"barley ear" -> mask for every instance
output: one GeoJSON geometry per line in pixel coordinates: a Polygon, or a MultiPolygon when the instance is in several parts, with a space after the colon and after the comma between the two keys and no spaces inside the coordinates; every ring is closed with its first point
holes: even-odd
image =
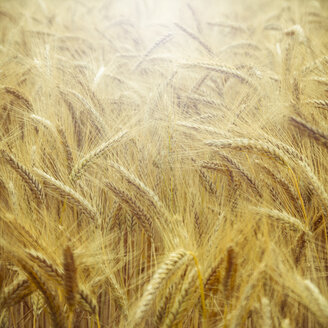
{"type": "Polygon", "coordinates": [[[37,180],[31,172],[24,166],[17,161],[14,157],[3,150],[2,149],[1,154],[2,156],[16,173],[21,177],[28,187],[35,198],[35,199],[41,203],[43,203],[44,199],[43,191],[41,186],[37,180]]]}
{"type": "Polygon", "coordinates": [[[34,286],[30,283],[28,279],[17,279],[10,285],[6,288],[3,289],[0,296],[0,309],[2,309],[13,306],[19,303],[33,292],[34,288],[34,286]]]}
{"type": "Polygon", "coordinates": [[[166,281],[182,266],[189,257],[188,253],[184,250],[179,250],[172,253],[169,256],[159,268],[155,273],[153,277],[147,286],[139,303],[137,307],[137,312],[134,319],[133,327],[139,327],[145,318],[149,311],[159,291],[166,281]]]}
{"type": "Polygon", "coordinates": [[[77,270],[75,262],[74,255],[70,246],[66,246],[66,247],[63,252],[63,258],[64,278],[64,282],[65,298],[70,311],[73,312],[74,309],[76,304],[77,285],[77,270]]]}
{"type": "Polygon", "coordinates": [[[56,296],[50,291],[49,287],[46,282],[42,279],[41,275],[36,271],[34,267],[21,259],[19,265],[28,276],[33,285],[39,290],[40,290],[44,297],[46,303],[49,309],[51,315],[52,325],[53,328],[67,328],[65,317],[58,300],[56,296]]]}

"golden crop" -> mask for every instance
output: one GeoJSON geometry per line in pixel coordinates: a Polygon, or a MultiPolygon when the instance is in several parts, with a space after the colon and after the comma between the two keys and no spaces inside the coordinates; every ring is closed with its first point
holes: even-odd
{"type": "Polygon", "coordinates": [[[59,328],[87,327],[152,328],[215,328],[269,328],[328,327],[328,234],[328,1],[206,0],[202,1],[118,0],[1,0],[0,9],[0,327],[59,328]]]}

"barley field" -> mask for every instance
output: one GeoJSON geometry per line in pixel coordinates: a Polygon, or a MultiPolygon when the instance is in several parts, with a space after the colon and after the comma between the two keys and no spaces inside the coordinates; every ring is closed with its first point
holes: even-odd
{"type": "Polygon", "coordinates": [[[0,0],[0,328],[7,328],[117,328],[215,328],[269,328],[328,327],[328,1],[282,0],[179,0],[56,0],[0,0]]]}

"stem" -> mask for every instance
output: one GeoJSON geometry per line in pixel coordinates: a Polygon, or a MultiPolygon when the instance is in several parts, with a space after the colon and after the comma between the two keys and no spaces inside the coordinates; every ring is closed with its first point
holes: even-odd
{"type": "Polygon", "coordinates": [[[201,300],[203,312],[203,319],[205,320],[207,316],[205,301],[205,295],[204,291],[203,280],[200,269],[198,260],[195,254],[191,252],[187,252],[194,258],[195,265],[197,269],[198,275],[199,284],[200,288],[201,300]]]}

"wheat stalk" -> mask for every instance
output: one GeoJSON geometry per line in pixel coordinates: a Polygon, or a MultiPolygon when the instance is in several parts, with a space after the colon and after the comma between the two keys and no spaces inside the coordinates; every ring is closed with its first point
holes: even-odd
{"type": "Polygon", "coordinates": [[[186,97],[187,99],[187,100],[202,104],[206,104],[207,105],[212,106],[215,108],[220,108],[227,109],[227,107],[223,102],[210,99],[206,97],[199,96],[192,94],[191,94],[186,97]]]}
{"type": "Polygon", "coordinates": [[[322,131],[314,127],[302,120],[298,118],[294,117],[290,117],[289,119],[291,123],[301,130],[306,131],[310,136],[316,140],[322,142],[327,148],[328,146],[328,135],[326,134],[322,131]]]}
{"type": "Polygon", "coordinates": [[[240,24],[234,22],[224,21],[217,21],[215,22],[208,22],[207,24],[210,26],[224,28],[232,30],[239,32],[247,33],[247,28],[244,26],[240,24]]]}
{"type": "Polygon", "coordinates": [[[256,164],[259,165],[262,170],[269,175],[276,184],[283,189],[286,194],[290,199],[292,204],[298,204],[298,196],[294,190],[290,185],[281,175],[277,174],[274,172],[267,166],[257,161],[256,160],[256,164]]]}
{"type": "Polygon", "coordinates": [[[233,292],[235,285],[236,276],[237,272],[237,267],[236,254],[235,250],[233,246],[229,246],[227,250],[226,263],[225,272],[222,281],[223,290],[227,299],[228,299],[229,295],[233,292]]]}
{"type": "Polygon", "coordinates": [[[323,325],[328,325],[328,302],[326,298],[322,295],[317,286],[313,284],[310,280],[305,280],[298,276],[295,278],[299,286],[298,293],[304,303],[315,315],[317,320],[323,325]]]}
{"type": "Polygon", "coordinates": [[[204,170],[200,169],[198,169],[199,174],[200,178],[201,181],[206,191],[215,196],[217,195],[217,190],[214,183],[211,181],[210,177],[206,174],[204,170]]]}
{"type": "Polygon", "coordinates": [[[73,157],[71,149],[68,143],[66,135],[64,130],[59,126],[57,126],[57,131],[61,139],[61,142],[63,146],[66,155],[67,169],[69,175],[70,175],[72,171],[73,159],[73,157]]]}
{"type": "Polygon", "coordinates": [[[328,195],[321,183],[318,179],[302,156],[298,156],[297,152],[296,152],[288,147],[281,147],[280,143],[275,146],[268,143],[257,140],[247,139],[239,139],[232,139],[213,141],[209,141],[205,142],[205,144],[212,147],[217,149],[228,148],[237,150],[241,150],[245,149],[258,152],[258,153],[263,154],[272,158],[276,160],[276,161],[289,167],[288,163],[288,159],[286,156],[286,154],[292,157],[299,165],[307,176],[312,187],[320,196],[324,203],[324,206],[327,206],[328,202],[328,195]]]}
{"type": "Polygon", "coordinates": [[[7,86],[0,86],[0,90],[4,91],[4,92],[13,96],[18,100],[22,102],[27,109],[32,112],[33,112],[33,106],[30,100],[19,90],[13,87],[7,86]]]}
{"type": "Polygon", "coordinates": [[[44,281],[40,275],[34,268],[22,260],[21,260],[19,264],[24,271],[28,276],[31,281],[35,286],[43,295],[46,303],[49,309],[51,314],[52,324],[53,328],[66,328],[66,322],[65,317],[61,308],[58,300],[54,294],[50,290],[48,285],[44,281]]]}
{"type": "Polygon", "coordinates": [[[301,231],[303,231],[310,234],[310,233],[306,227],[300,222],[300,220],[288,214],[287,213],[272,209],[262,208],[253,208],[256,212],[260,214],[267,215],[272,218],[276,220],[289,225],[292,227],[296,228],[301,231]]]}
{"type": "Polygon", "coordinates": [[[37,265],[39,269],[41,269],[44,274],[49,278],[56,282],[57,284],[61,285],[63,282],[63,273],[62,269],[57,267],[53,264],[43,255],[33,250],[27,250],[26,252],[31,261],[37,265]]]}
{"type": "Polygon", "coordinates": [[[71,174],[70,175],[70,179],[74,182],[78,180],[81,176],[86,168],[86,167],[92,163],[106,151],[112,146],[119,142],[124,136],[127,132],[126,130],[121,132],[117,135],[99,146],[95,149],[89,153],[76,164],[72,170],[71,174]]]}
{"type": "Polygon", "coordinates": [[[24,278],[20,278],[16,280],[11,284],[11,285],[5,288],[1,291],[0,298],[0,309],[2,309],[16,305],[28,296],[33,293],[34,289],[28,279],[24,278]]]}
{"type": "Polygon", "coordinates": [[[116,173],[122,178],[127,181],[130,185],[138,191],[138,199],[139,197],[148,202],[157,214],[161,220],[165,220],[168,221],[168,214],[163,204],[155,193],[140,180],[125,169],[125,168],[118,164],[111,161],[108,163],[111,168],[115,169],[116,173]]]}
{"type": "Polygon", "coordinates": [[[197,273],[196,269],[191,270],[193,271],[187,273],[187,276],[184,282],[180,292],[177,296],[171,310],[168,314],[161,328],[170,328],[179,323],[181,324],[181,320],[182,320],[185,313],[189,308],[189,303],[188,303],[192,296],[194,296],[197,277],[197,273]]]}
{"type": "Polygon", "coordinates": [[[81,286],[78,292],[78,296],[77,301],[80,306],[86,311],[93,315],[97,315],[98,313],[98,306],[96,300],[87,290],[85,287],[81,286]]]}
{"type": "Polygon", "coordinates": [[[262,194],[259,188],[259,187],[252,177],[241,167],[238,163],[228,156],[224,154],[220,154],[220,158],[221,157],[234,169],[238,172],[239,172],[241,176],[245,178],[245,180],[248,184],[254,193],[261,198],[262,196],[262,194]]]}
{"type": "Polygon", "coordinates": [[[121,311],[125,321],[129,320],[128,319],[128,303],[126,297],[123,292],[122,290],[114,279],[110,276],[107,279],[108,284],[110,289],[110,291],[114,298],[120,310],[121,311]]]}
{"type": "Polygon", "coordinates": [[[230,137],[230,135],[219,130],[211,127],[210,126],[206,126],[195,123],[189,122],[179,121],[175,123],[180,126],[185,127],[196,130],[196,131],[207,132],[207,133],[219,135],[223,137],[230,137]]]}
{"type": "Polygon", "coordinates": [[[35,198],[36,199],[41,203],[43,203],[44,199],[43,191],[38,181],[28,169],[17,161],[14,157],[3,150],[2,149],[1,154],[2,156],[13,169],[23,180],[29,188],[35,198]]]}
{"type": "Polygon", "coordinates": [[[261,275],[262,271],[261,269],[258,269],[253,275],[249,281],[248,285],[244,288],[243,292],[242,292],[238,307],[237,308],[233,314],[230,326],[232,328],[238,328],[242,326],[243,318],[247,311],[250,305],[250,301],[253,294],[256,288],[259,283],[259,279],[261,275]]]}
{"type": "Polygon", "coordinates": [[[90,113],[91,113],[93,118],[94,118],[96,125],[98,128],[98,130],[100,126],[100,132],[103,136],[107,136],[106,135],[107,128],[105,123],[100,115],[92,105],[82,96],[77,92],[73,90],[69,89],[68,89],[65,91],[72,95],[82,103],[89,112],[90,113]]]}
{"type": "Polygon", "coordinates": [[[202,48],[206,50],[208,54],[213,55],[215,55],[214,54],[211,48],[202,40],[192,32],[190,30],[178,23],[175,23],[175,26],[178,27],[178,28],[192,39],[196,41],[202,48]]]}
{"type": "Polygon", "coordinates": [[[160,289],[168,279],[175,274],[180,267],[185,264],[189,257],[188,253],[184,250],[179,250],[170,254],[166,260],[162,264],[155,273],[146,288],[144,292],[142,297],[137,306],[137,312],[133,320],[133,327],[138,327],[142,322],[145,318],[150,308],[153,303],[155,298],[158,294],[160,289]]]}
{"type": "Polygon", "coordinates": [[[76,303],[76,296],[78,287],[77,280],[77,268],[75,262],[73,251],[71,250],[70,246],[66,246],[66,247],[63,252],[63,261],[64,275],[63,273],[64,282],[65,296],[67,304],[68,304],[69,310],[71,313],[73,311],[76,303]]]}
{"type": "Polygon", "coordinates": [[[240,72],[235,68],[231,66],[223,65],[217,65],[213,63],[184,63],[180,66],[188,68],[198,68],[207,70],[213,72],[222,74],[226,76],[230,76],[240,81],[240,82],[250,86],[256,89],[256,87],[254,83],[246,76],[240,72]]]}
{"type": "Polygon", "coordinates": [[[173,35],[170,33],[168,33],[155,42],[146,52],[143,56],[141,60],[135,65],[134,70],[137,70],[148,57],[158,48],[166,43],[172,39],[173,35]]]}
{"type": "Polygon", "coordinates": [[[37,317],[40,315],[43,310],[45,306],[44,302],[44,298],[41,292],[37,291],[35,291],[31,296],[31,303],[33,311],[34,316],[37,317]]]}
{"type": "Polygon", "coordinates": [[[206,141],[205,144],[216,149],[224,149],[229,148],[227,149],[243,150],[245,149],[258,152],[265,155],[275,159],[278,162],[282,164],[288,165],[288,159],[282,151],[270,144],[257,140],[248,139],[244,138],[236,138],[234,139],[225,139],[220,140],[206,141]]]}
{"type": "Polygon", "coordinates": [[[115,196],[119,198],[123,204],[127,205],[130,210],[136,217],[144,230],[153,241],[154,238],[154,234],[153,221],[140,205],[139,205],[137,201],[125,192],[112,184],[113,183],[107,182],[105,186],[115,194],[115,196]]]}
{"type": "Polygon", "coordinates": [[[33,120],[37,123],[40,124],[45,127],[45,128],[53,133],[56,133],[56,131],[53,124],[47,119],[38,115],[32,114],[31,113],[30,118],[33,120]]]}
{"type": "Polygon", "coordinates": [[[316,68],[322,69],[322,64],[324,63],[328,63],[328,56],[323,56],[308,64],[302,69],[302,74],[305,75],[306,75],[316,69],[318,69],[316,68]]]}
{"type": "Polygon", "coordinates": [[[79,194],[69,187],[58,180],[50,176],[44,172],[38,169],[33,169],[44,181],[47,184],[56,191],[61,198],[66,200],[75,206],[89,217],[93,221],[99,224],[100,220],[99,215],[95,209],[90,205],[88,201],[79,194]]]}
{"type": "Polygon", "coordinates": [[[326,109],[327,111],[328,107],[328,100],[316,99],[312,99],[305,102],[308,104],[310,104],[316,106],[317,108],[326,109]]]}
{"type": "Polygon", "coordinates": [[[216,288],[217,289],[222,279],[221,272],[223,262],[223,258],[219,258],[219,259],[216,264],[211,267],[208,274],[206,276],[204,287],[205,291],[211,292],[212,291],[216,288]]]}
{"type": "Polygon", "coordinates": [[[156,327],[160,327],[162,323],[165,318],[168,311],[172,296],[176,286],[174,285],[172,286],[170,286],[161,301],[156,314],[154,322],[156,326],[156,327]]]}

